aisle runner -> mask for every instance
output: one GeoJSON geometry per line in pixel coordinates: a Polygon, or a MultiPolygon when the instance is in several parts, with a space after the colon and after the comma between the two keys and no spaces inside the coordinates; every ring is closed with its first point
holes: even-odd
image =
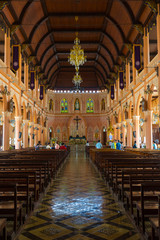
{"type": "Polygon", "coordinates": [[[141,238],[136,232],[126,215],[120,210],[118,205],[114,200],[111,194],[104,183],[99,177],[90,163],[85,158],[84,152],[75,152],[73,151],[68,161],[57,179],[56,179],[36,211],[27,224],[24,229],[18,240],[26,240],[30,239],[37,240],[51,240],[55,239],[60,240],[68,239],[73,240],[82,240],[80,239],[89,240],[93,239],[102,240],[110,240],[114,239],[121,240],[137,240],[141,238]]]}

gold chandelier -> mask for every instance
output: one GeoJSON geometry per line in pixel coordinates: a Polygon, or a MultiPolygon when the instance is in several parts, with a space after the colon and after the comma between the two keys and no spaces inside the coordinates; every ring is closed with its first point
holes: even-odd
{"type": "Polygon", "coordinates": [[[75,46],[74,44],[73,49],[70,50],[70,56],[68,58],[69,63],[74,66],[75,66],[76,72],[80,71],[79,70],[79,66],[82,66],[87,60],[86,58],[88,57],[84,56],[84,51],[85,50],[81,49],[80,41],[78,37],[78,33],[76,33],[76,37],[74,41],[75,46]]]}
{"type": "Polygon", "coordinates": [[[79,76],[79,72],[76,71],[76,73],[73,78],[73,81],[72,81],[75,85],[76,86],[80,86],[80,83],[83,81],[80,75],[79,76]]]}

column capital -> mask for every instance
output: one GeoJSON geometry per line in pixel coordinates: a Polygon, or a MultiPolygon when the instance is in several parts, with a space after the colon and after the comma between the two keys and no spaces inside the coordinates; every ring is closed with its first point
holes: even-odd
{"type": "Polygon", "coordinates": [[[140,118],[140,116],[133,116],[134,121],[135,120],[139,120],[140,118]]]}
{"type": "Polygon", "coordinates": [[[34,125],[34,122],[29,122],[29,125],[32,126],[34,125]]]}
{"type": "Polygon", "coordinates": [[[132,119],[126,119],[127,124],[128,123],[131,123],[132,121],[132,119]]]}
{"type": "Polygon", "coordinates": [[[15,120],[22,120],[22,116],[15,116],[15,120]]]}
{"type": "Polygon", "coordinates": [[[28,119],[24,119],[23,122],[24,123],[28,123],[30,121],[28,119]]]}

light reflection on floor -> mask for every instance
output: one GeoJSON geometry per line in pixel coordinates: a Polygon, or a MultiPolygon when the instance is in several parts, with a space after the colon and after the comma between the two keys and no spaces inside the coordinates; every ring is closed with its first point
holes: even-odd
{"type": "Polygon", "coordinates": [[[33,239],[34,240],[51,240],[55,239],[60,240],[68,239],[73,240],[89,240],[93,239],[102,240],[106,239],[111,240],[119,240],[123,239],[138,240],[140,237],[124,213],[120,210],[118,205],[114,200],[111,194],[97,172],[95,170],[91,163],[85,158],[85,154],[83,151],[79,152],[71,152],[67,162],[57,178],[54,181],[51,187],[44,198],[27,225],[25,227],[18,239],[23,240],[33,239]]]}

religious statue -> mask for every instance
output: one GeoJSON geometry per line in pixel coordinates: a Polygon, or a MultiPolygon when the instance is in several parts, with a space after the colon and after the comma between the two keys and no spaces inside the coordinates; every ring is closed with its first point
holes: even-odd
{"type": "Polygon", "coordinates": [[[79,100],[80,99],[76,98],[75,103],[75,110],[80,110],[80,105],[79,100]]]}

